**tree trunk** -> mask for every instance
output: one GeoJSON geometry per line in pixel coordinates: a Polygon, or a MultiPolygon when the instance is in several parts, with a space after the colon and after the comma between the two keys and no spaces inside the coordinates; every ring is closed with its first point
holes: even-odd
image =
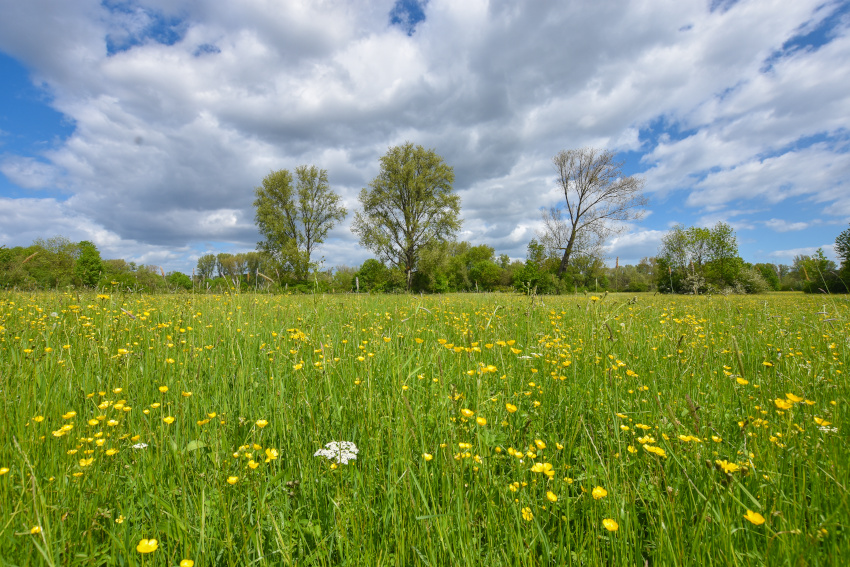
{"type": "Polygon", "coordinates": [[[575,238],[575,231],[572,231],[570,238],[566,247],[564,250],[564,254],[558,270],[558,277],[561,277],[565,271],[569,263],[571,252],[574,244],[575,238]]]}

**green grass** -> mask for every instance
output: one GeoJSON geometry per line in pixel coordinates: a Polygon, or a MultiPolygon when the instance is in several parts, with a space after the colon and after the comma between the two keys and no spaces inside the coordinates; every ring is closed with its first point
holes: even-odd
{"type": "Polygon", "coordinates": [[[850,307],[846,299],[785,294],[750,297],[606,296],[529,297],[494,294],[434,296],[100,295],[6,293],[0,296],[0,467],[10,469],[0,477],[0,565],[176,565],[189,558],[197,565],[799,565],[841,565],[850,548],[847,354],[850,307]],[[353,441],[360,450],[356,460],[338,467],[314,453],[330,441],[353,441]],[[139,540],[154,538],[160,543],[152,554],[137,553],[139,540]],[[743,518],[749,509],[766,519],[758,526],[743,518]],[[265,449],[276,449],[280,457],[267,461],[265,449]],[[617,522],[616,532],[602,526],[605,519],[617,522]],[[593,498],[594,487],[605,488],[605,497],[593,498]]]}

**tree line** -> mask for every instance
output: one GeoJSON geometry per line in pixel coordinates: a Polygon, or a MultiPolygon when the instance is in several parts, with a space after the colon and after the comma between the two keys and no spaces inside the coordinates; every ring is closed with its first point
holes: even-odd
{"type": "Polygon", "coordinates": [[[62,236],[34,242],[30,247],[0,248],[0,288],[55,289],[71,287],[116,287],[141,291],[172,290],[219,291],[246,287],[264,291],[285,290],[335,292],[361,291],[378,292],[403,291],[438,293],[458,291],[524,291],[530,293],[572,293],[580,291],[657,291],[665,293],[757,293],[769,290],[799,290],[809,292],[846,292],[850,274],[850,228],[839,234],[835,248],[842,262],[840,268],[819,250],[812,256],[796,256],[792,265],[750,264],[739,257],[734,230],[724,222],[711,227],[674,226],[664,237],[656,257],[643,258],[637,265],[605,265],[604,241],[643,216],[647,200],[642,194],[643,180],[622,173],[622,164],[611,151],[585,148],[559,152],[552,160],[564,201],[541,212],[542,228],[528,244],[525,260],[514,260],[488,246],[456,241],[461,226],[460,199],[453,189],[454,171],[435,151],[408,142],[391,148],[380,160],[379,174],[359,194],[360,208],[355,212],[352,230],[362,245],[376,256],[357,267],[323,268],[324,260],[316,255],[331,230],[348,216],[340,196],[330,187],[327,171],[312,165],[270,172],[254,190],[255,223],[262,238],[254,251],[201,255],[192,274],[165,272],[162,268],[117,260],[102,260],[93,242],[72,242],[62,236]]]}

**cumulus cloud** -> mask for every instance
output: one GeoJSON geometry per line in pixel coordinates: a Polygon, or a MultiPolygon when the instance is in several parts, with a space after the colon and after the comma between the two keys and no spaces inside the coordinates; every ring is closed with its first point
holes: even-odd
{"type": "MultiPolygon", "coordinates": [[[[843,71],[850,52],[847,23],[835,17],[840,2],[763,0],[740,1],[713,10],[704,0],[685,0],[644,3],[543,3],[362,0],[270,3],[266,0],[202,3],[191,0],[63,1],[20,2],[1,0],[0,48],[31,68],[34,82],[52,94],[51,104],[75,125],[65,141],[37,156],[3,154],[0,171],[20,188],[58,188],[71,196],[61,203],[47,199],[42,203],[66,235],[99,233],[121,255],[159,254],[175,268],[188,270],[199,249],[218,243],[249,250],[259,239],[253,224],[253,189],[270,170],[312,163],[328,169],[330,181],[351,211],[357,206],[357,194],[377,172],[379,159],[389,146],[409,140],[437,150],[454,169],[465,221],[461,237],[519,258],[539,226],[540,209],[559,203],[550,157],[562,149],[593,145],[641,155],[648,189],[660,201],[681,193],[685,208],[702,215],[727,209],[740,201],[757,201],[763,209],[798,198],[820,205],[825,215],[849,215],[847,133],[850,129],[850,100],[843,71]],[[818,46],[797,45],[793,41],[823,27],[833,21],[829,39],[818,46]]],[[[655,214],[653,224],[608,242],[611,253],[634,259],[654,253],[660,229],[671,216],[655,214]]],[[[335,230],[321,252],[330,266],[368,257],[347,229],[351,219],[335,230]]],[[[23,225],[7,237],[18,242],[39,227],[23,225]]],[[[780,227],[768,219],[747,218],[748,226],[780,227]]]]}

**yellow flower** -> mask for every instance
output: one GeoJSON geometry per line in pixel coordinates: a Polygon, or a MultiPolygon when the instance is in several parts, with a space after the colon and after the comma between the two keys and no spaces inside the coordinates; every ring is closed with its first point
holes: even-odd
{"type": "Polygon", "coordinates": [[[785,410],[790,409],[793,405],[792,403],[780,398],[774,399],[774,403],[778,409],[785,410]]]}
{"type": "Polygon", "coordinates": [[[509,413],[513,413],[517,411],[518,407],[514,405],[509,403],[506,403],[505,405],[507,410],[509,413]]]}
{"type": "Polygon", "coordinates": [[[426,461],[430,461],[433,459],[433,455],[428,453],[423,453],[423,459],[426,461]]]}
{"type": "Polygon", "coordinates": [[[190,397],[192,396],[192,392],[190,391],[181,391],[181,396],[184,397],[190,397]]]}
{"type": "Polygon", "coordinates": [[[269,421],[262,419],[256,421],[256,426],[260,428],[263,428],[267,426],[269,421]]]}
{"type": "Polygon", "coordinates": [[[552,503],[557,502],[558,498],[553,492],[549,491],[547,491],[546,496],[549,501],[554,502],[552,503]]]}
{"type": "Polygon", "coordinates": [[[248,462],[249,469],[250,467],[252,470],[257,468],[259,465],[257,462],[252,459],[248,462]]]}
{"type": "Polygon", "coordinates": [[[764,366],[767,367],[771,367],[774,365],[771,362],[765,361],[761,364],[764,366]]]}
{"type": "Polygon", "coordinates": [[[818,417],[814,417],[814,421],[815,421],[817,425],[824,427],[830,426],[831,422],[827,421],[822,418],[818,417]]]}
{"type": "Polygon", "coordinates": [[[611,532],[617,531],[619,528],[617,522],[612,519],[606,518],[602,522],[605,529],[611,532]]]}
{"type": "Polygon", "coordinates": [[[168,416],[164,418],[161,420],[167,424],[170,424],[174,422],[175,420],[175,418],[171,416],[168,416]]]}
{"type": "Polygon", "coordinates": [[[44,416],[38,415],[39,416],[35,416],[31,419],[36,422],[41,422],[44,420],[44,416]]]}
{"type": "Polygon", "coordinates": [[[554,471],[551,463],[542,463],[538,462],[533,465],[531,469],[532,472],[544,473],[547,477],[552,478],[554,475],[554,471]]]}
{"type": "Polygon", "coordinates": [[[527,521],[531,521],[534,517],[532,512],[530,508],[528,507],[524,507],[521,511],[523,519],[527,521]]]}
{"type": "Polygon", "coordinates": [[[786,393],[786,398],[792,402],[794,403],[798,403],[803,401],[805,399],[802,397],[800,397],[790,393],[786,393]]]}
{"type": "Polygon", "coordinates": [[[179,567],[193,567],[194,565],[194,561],[190,559],[184,559],[179,563],[179,567]]]}
{"type": "Polygon", "coordinates": [[[119,452],[117,449],[111,448],[105,451],[106,455],[111,456],[112,456],[118,453],[119,452]]]}
{"type": "Polygon", "coordinates": [[[278,458],[279,454],[277,450],[273,448],[267,448],[265,451],[266,458],[265,462],[267,463],[278,458]]]}
{"type": "Polygon", "coordinates": [[[534,442],[536,446],[539,450],[542,450],[546,448],[546,446],[545,442],[537,438],[534,442]]]}
{"type": "Polygon", "coordinates": [[[487,422],[486,418],[482,417],[478,417],[477,419],[476,417],[476,423],[480,426],[484,426],[488,423],[487,422]]]}
{"type": "Polygon", "coordinates": [[[594,499],[599,499],[603,498],[608,495],[607,490],[606,491],[603,487],[599,486],[598,486],[593,489],[591,493],[594,499]]]}
{"type": "Polygon", "coordinates": [[[747,512],[744,516],[744,518],[753,524],[758,526],[765,522],[765,518],[760,514],[756,512],[750,511],[752,510],[747,510],[747,512]]]}
{"type": "Polygon", "coordinates": [[[92,458],[86,459],[81,459],[79,462],[79,466],[84,468],[89,466],[93,463],[94,459],[93,456],[92,458]]]}
{"type": "Polygon", "coordinates": [[[10,469],[6,467],[2,467],[1,469],[0,467],[0,476],[4,475],[8,473],[10,469]]]}
{"type": "Polygon", "coordinates": [[[142,539],[139,543],[136,548],[138,552],[143,554],[150,553],[154,552],[158,547],[158,541],[155,539],[142,539]]]}
{"type": "Polygon", "coordinates": [[[167,392],[169,388],[167,386],[163,385],[158,388],[158,389],[160,392],[165,393],[167,392]]]}
{"type": "Polygon", "coordinates": [[[726,460],[716,460],[715,462],[725,473],[729,474],[734,473],[740,470],[741,468],[740,466],[734,463],[731,463],[726,460]]]}
{"type": "Polygon", "coordinates": [[[474,414],[472,410],[465,408],[461,410],[461,414],[465,417],[467,418],[471,418],[474,414]]]}
{"type": "Polygon", "coordinates": [[[65,419],[71,419],[77,415],[77,413],[76,412],[72,410],[62,415],[62,418],[65,419]]]}
{"type": "Polygon", "coordinates": [[[34,534],[33,535],[41,533],[42,530],[40,526],[33,526],[30,530],[30,534],[34,534]]]}
{"type": "Polygon", "coordinates": [[[239,479],[239,477],[237,476],[229,476],[227,479],[227,483],[231,485],[233,485],[237,483],[239,479]]]}

